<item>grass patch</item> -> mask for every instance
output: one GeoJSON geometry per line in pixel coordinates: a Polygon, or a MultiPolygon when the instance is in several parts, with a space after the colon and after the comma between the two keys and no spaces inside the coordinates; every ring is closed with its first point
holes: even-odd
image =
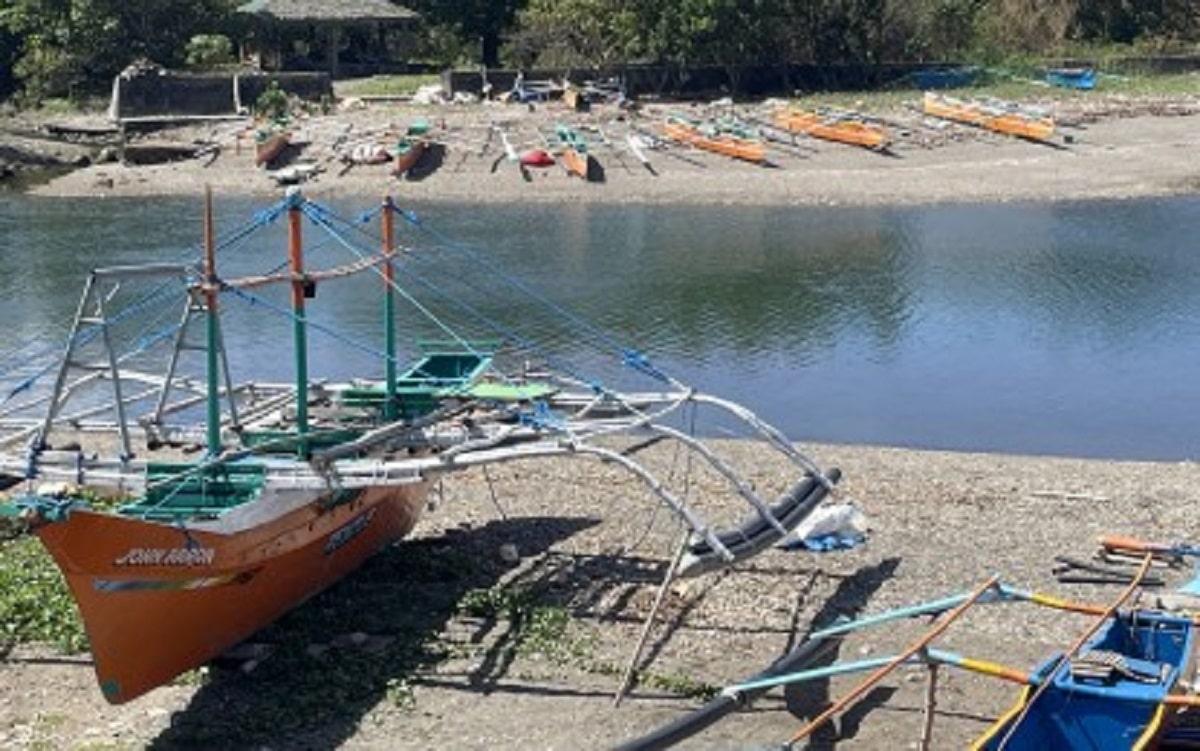
{"type": "Polygon", "coordinates": [[[589,648],[589,641],[573,628],[573,618],[566,607],[542,599],[538,591],[532,588],[518,586],[498,587],[468,591],[459,604],[460,613],[478,618],[507,621],[511,626],[512,639],[518,654],[527,655],[537,654],[562,663],[577,663],[585,657],[589,648]]]}
{"type": "Polygon", "coordinates": [[[414,95],[421,87],[439,83],[441,79],[440,74],[411,74],[409,75],[384,75],[367,78],[342,81],[335,83],[335,91],[339,97],[355,97],[388,96],[401,97],[414,95]]]}
{"type": "MultiPolygon", "coordinates": [[[[1200,74],[1191,73],[1142,75],[1100,73],[1096,89],[1085,91],[1049,86],[1040,80],[1041,71],[993,69],[986,72],[976,85],[943,91],[950,96],[964,98],[994,98],[1016,101],[1025,101],[1051,99],[1062,102],[1083,102],[1108,96],[1147,97],[1195,97],[1200,90],[1200,74]]],[[[891,88],[874,91],[844,91],[808,93],[793,100],[798,106],[811,108],[822,105],[866,111],[895,110],[918,103],[923,94],[921,89],[898,85],[891,88]]]]}
{"type": "Polygon", "coordinates": [[[6,652],[16,643],[49,643],[65,653],[81,652],[86,648],[86,638],[79,615],[64,579],[36,537],[26,536],[0,544],[0,652],[6,652]]]}

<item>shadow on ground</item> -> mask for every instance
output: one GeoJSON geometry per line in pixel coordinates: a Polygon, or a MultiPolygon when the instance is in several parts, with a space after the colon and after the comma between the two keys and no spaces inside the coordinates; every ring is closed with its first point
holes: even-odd
{"type": "MultiPolygon", "coordinates": [[[[445,658],[438,636],[460,610],[464,596],[495,587],[512,567],[496,553],[504,541],[521,540],[522,552],[528,559],[597,522],[589,519],[531,518],[495,521],[477,529],[451,531],[443,537],[405,541],[373,557],[360,570],[257,634],[250,642],[271,649],[271,655],[248,672],[246,661],[227,668],[210,667],[210,677],[150,749],[255,747],[336,748],[354,735],[364,715],[381,702],[391,701],[400,706],[407,700],[407,686],[414,673],[445,658]]],[[[483,681],[503,670],[494,661],[484,672],[483,681]]]]}
{"type": "MultiPolygon", "coordinates": [[[[812,630],[816,631],[834,625],[839,618],[853,619],[862,616],[872,596],[894,573],[899,564],[899,558],[888,558],[876,565],[863,568],[840,583],[838,589],[812,620],[812,630]]],[[[877,687],[835,722],[828,722],[814,731],[807,746],[815,751],[836,748],[837,742],[853,738],[863,720],[873,709],[885,704],[895,690],[877,687]]],[[[799,684],[790,684],[783,690],[788,711],[803,724],[821,714],[832,702],[829,679],[819,679],[799,684]]],[[[840,639],[832,649],[825,651],[822,657],[804,667],[808,669],[829,666],[839,661],[840,639]]]]}

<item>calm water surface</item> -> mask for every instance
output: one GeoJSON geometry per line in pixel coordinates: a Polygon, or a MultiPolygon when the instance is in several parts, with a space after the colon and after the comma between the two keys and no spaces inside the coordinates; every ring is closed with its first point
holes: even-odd
{"type": "MultiPolygon", "coordinates": [[[[741,400],[798,439],[947,449],[1169,460],[1200,457],[1198,353],[1200,349],[1200,260],[1194,236],[1200,221],[1200,199],[1181,198],[1113,203],[848,209],[825,208],[417,206],[423,221],[458,242],[486,248],[495,261],[571,311],[613,333],[613,339],[653,353],[659,366],[699,388],[741,400]]],[[[0,196],[0,353],[22,340],[63,333],[76,304],[81,277],[90,266],[179,259],[182,246],[200,237],[196,200],[66,200],[0,196]]],[[[229,333],[231,348],[250,355],[254,371],[286,378],[289,338],[251,327],[245,334],[229,333]]],[[[378,305],[353,287],[336,295],[326,313],[329,326],[366,329],[378,326],[378,305]]],[[[479,308],[486,316],[528,318],[522,302],[476,288],[479,308]]],[[[218,213],[229,227],[262,207],[238,200],[218,202],[218,213]]],[[[282,252],[278,231],[246,245],[244,257],[282,252]]],[[[322,360],[331,376],[349,375],[363,365],[353,357],[322,360]]],[[[366,202],[336,206],[352,216],[372,207],[366,202]]],[[[557,343],[570,354],[576,342],[564,334],[557,343]]]]}

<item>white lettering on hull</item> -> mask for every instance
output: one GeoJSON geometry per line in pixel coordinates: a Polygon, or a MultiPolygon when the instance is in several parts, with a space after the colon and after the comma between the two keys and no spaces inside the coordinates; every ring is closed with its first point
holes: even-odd
{"type": "Polygon", "coordinates": [[[215,550],[211,548],[132,548],[113,562],[115,566],[150,566],[183,567],[211,566],[215,559],[215,550]]]}

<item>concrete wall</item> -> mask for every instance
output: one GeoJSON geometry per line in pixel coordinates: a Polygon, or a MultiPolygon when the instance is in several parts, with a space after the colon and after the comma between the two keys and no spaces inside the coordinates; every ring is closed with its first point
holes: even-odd
{"type": "Polygon", "coordinates": [[[306,101],[319,101],[324,97],[333,97],[330,76],[325,73],[269,73],[189,74],[152,71],[130,77],[119,76],[115,79],[110,115],[115,119],[185,116],[217,116],[238,114],[240,108],[250,108],[271,82],[276,80],[281,89],[306,101]]]}

